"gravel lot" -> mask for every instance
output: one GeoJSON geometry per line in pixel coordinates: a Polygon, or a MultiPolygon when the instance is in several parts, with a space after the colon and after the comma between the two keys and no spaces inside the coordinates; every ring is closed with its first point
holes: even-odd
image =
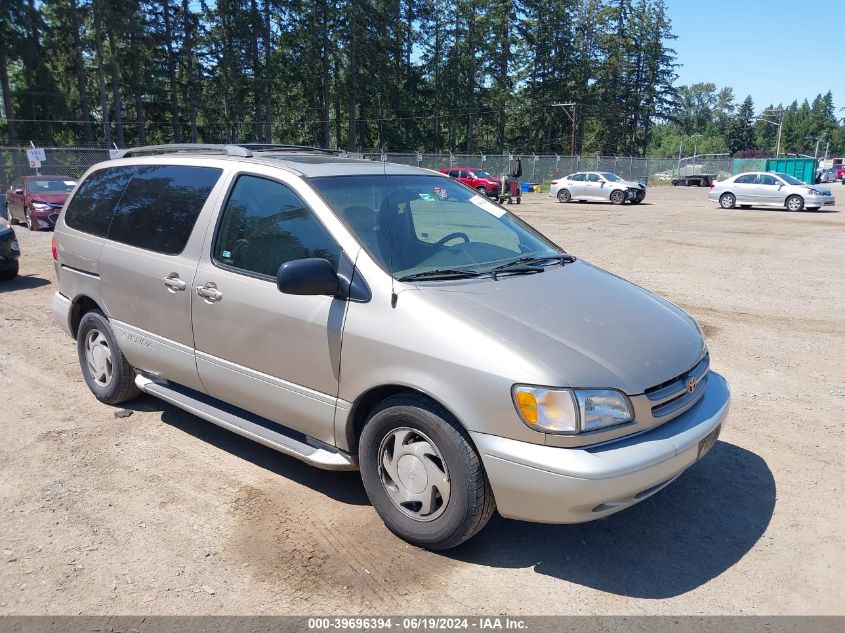
{"type": "Polygon", "coordinates": [[[48,301],[56,289],[48,233],[31,234],[21,227],[22,277],[0,289],[0,613],[310,614],[314,613],[673,614],[844,614],[845,542],[843,535],[845,344],[845,187],[835,184],[839,205],[814,214],[769,210],[722,210],[707,201],[705,189],[653,188],[641,207],[558,203],[543,195],[528,196],[517,212],[573,253],[665,296],[697,317],[707,334],[714,368],[729,378],[734,398],[728,425],[710,455],[660,494],[604,521],[572,526],[543,526],[494,518],[478,538],[444,555],[418,550],[392,537],[376,516],[355,473],[330,473],[312,469],[146,396],[131,404],[132,417],[114,418],[116,409],[96,402],[81,379],[74,345],[52,322],[48,301]]]}

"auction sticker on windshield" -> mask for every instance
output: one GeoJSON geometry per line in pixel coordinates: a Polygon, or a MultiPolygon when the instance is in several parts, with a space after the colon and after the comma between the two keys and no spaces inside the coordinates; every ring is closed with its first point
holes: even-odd
{"type": "Polygon", "coordinates": [[[476,195],[469,199],[470,202],[498,218],[500,218],[505,215],[506,211],[503,209],[492,203],[484,197],[476,195]]]}

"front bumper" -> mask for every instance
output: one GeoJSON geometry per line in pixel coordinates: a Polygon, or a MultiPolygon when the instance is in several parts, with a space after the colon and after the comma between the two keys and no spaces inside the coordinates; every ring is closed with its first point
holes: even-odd
{"type": "Polygon", "coordinates": [[[538,445],[475,432],[469,433],[481,455],[500,514],[507,518],[547,523],[579,523],[607,516],[638,503],[662,489],[698,460],[699,443],[724,422],[729,409],[730,393],[725,379],[712,371],[709,375],[706,394],[692,408],[670,422],[650,431],[603,445],[573,449],[538,445]]]}
{"type": "Polygon", "coordinates": [[[813,207],[829,205],[835,205],[835,196],[831,195],[830,196],[818,195],[809,195],[804,198],[805,203],[805,207],[813,207]]]}
{"type": "Polygon", "coordinates": [[[61,207],[57,208],[51,208],[50,210],[40,211],[31,210],[30,215],[33,226],[36,229],[54,229],[61,209],[61,207]]]}

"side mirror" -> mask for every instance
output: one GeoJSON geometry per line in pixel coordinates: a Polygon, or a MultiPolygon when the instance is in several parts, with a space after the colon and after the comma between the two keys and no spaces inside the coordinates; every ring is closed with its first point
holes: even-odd
{"type": "Polygon", "coordinates": [[[277,286],[279,291],[286,294],[299,295],[325,295],[334,297],[338,295],[339,285],[338,275],[330,262],[321,258],[307,258],[286,262],[280,266],[277,275],[277,286]]]}

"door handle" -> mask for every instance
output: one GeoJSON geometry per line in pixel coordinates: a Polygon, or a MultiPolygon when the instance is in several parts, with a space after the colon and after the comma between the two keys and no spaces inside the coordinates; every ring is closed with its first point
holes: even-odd
{"type": "Polygon", "coordinates": [[[171,273],[163,279],[164,285],[172,292],[180,291],[184,291],[187,286],[186,282],[180,279],[178,273],[171,273]]]}
{"type": "Polygon", "coordinates": [[[213,282],[209,282],[203,286],[197,286],[195,289],[196,293],[207,302],[212,303],[221,301],[223,295],[217,288],[216,284],[213,282]]]}

